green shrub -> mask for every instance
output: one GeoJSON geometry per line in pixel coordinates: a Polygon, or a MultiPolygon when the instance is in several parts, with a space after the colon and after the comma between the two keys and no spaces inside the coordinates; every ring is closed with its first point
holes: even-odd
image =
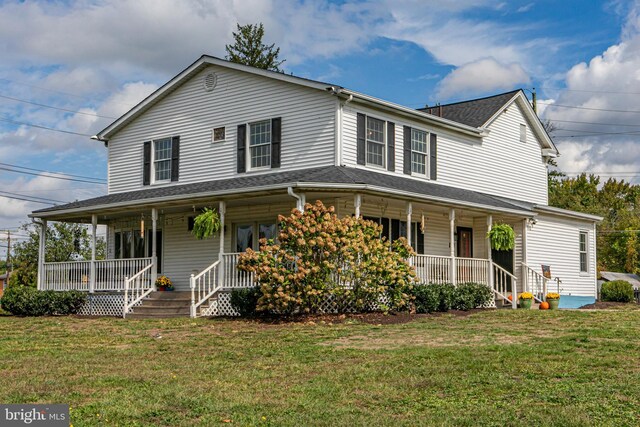
{"type": "Polygon", "coordinates": [[[2,309],[14,315],[29,316],[58,315],[65,315],[74,314],[78,312],[86,300],[86,294],[79,291],[66,291],[62,292],[50,291],[39,291],[33,287],[23,286],[9,286],[6,290],[0,302],[2,309]]]}
{"type": "Polygon", "coordinates": [[[233,309],[239,313],[243,317],[255,316],[257,313],[257,307],[258,301],[262,294],[259,286],[254,287],[237,289],[233,289],[231,293],[230,302],[233,309]]]}
{"type": "Polygon", "coordinates": [[[412,290],[416,312],[419,313],[446,312],[451,308],[454,299],[455,287],[451,284],[445,283],[443,284],[431,284],[415,285],[412,290]]]}
{"type": "Polygon", "coordinates": [[[617,281],[603,282],[601,289],[601,301],[622,302],[630,302],[634,300],[634,291],[632,286],[629,282],[621,280],[615,280],[617,281]]]}
{"type": "Polygon", "coordinates": [[[452,307],[458,310],[462,310],[466,311],[472,309],[482,307],[491,301],[493,293],[489,287],[483,284],[470,282],[468,283],[460,283],[455,289],[452,307]]]}

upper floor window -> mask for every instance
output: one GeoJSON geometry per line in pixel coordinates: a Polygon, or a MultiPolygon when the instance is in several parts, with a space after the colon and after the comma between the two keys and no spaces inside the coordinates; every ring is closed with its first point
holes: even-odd
{"type": "Polygon", "coordinates": [[[154,148],[153,155],[154,177],[155,182],[169,181],[171,178],[171,168],[172,146],[172,142],[171,138],[162,138],[164,139],[154,140],[153,143],[154,148]]]}
{"type": "Polygon", "coordinates": [[[411,172],[422,175],[426,175],[427,171],[428,147],[428,142],[427,140],[428,134],[424,131],[416,129],[411,129],[411,151],[412,149],[411,158],[411,172]]]}
{"type": "Polygon", "coordinates": [[[250,160],[251,168],[270,167],[271,165],[271,120],[266,120],[250,124],[249,142],[250,160]]]}
{"type": "Polygon", "coordinates": [[[580,272],[588,272],[588,233],[583,231],[579,232],[579,240],[580,272]]]}
{"type": "Polygon", "coordinates": [[[383,120],[376,119],[371,117],[367,117],[366,128],[366,154],[367,164],[375,165],[385,167],[385,141],[384,137],[385,123],[383,120]]]}
{"type": "Polygon", "coordinates": [[[520,124],[520,141],[524,143],[528,142],[527,141],[527,126],[524,124],[520,124]]]}

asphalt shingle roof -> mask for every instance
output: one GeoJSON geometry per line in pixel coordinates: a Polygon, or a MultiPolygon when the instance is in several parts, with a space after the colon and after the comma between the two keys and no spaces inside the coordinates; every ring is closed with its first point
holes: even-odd
{"type": "Polygon", "coordinates": [[[473,191],[446,186],[435,183],[381,173],[369,170],[344,167],[331,166],[289,171],[285,171],[188,184],[159,187],[152,187],[134,191],[117,193],[34,211],[33,215],[73,209],[86,209],[97,206],[105,207],[111,205],[134,205],[155,199],[175,196],[186,199],[236,191],[240,192],[276,186],[285,186],[299,183],[303,187],[305,183],[366,185],[388,190],[390,194],[396,191],[410,192],[429,198],[445,199],[464,204],[468,203],[513,210],[527,210],[521,205],[493,196],[473,191]]]}
{"type": "Polygon", "coordinates": [[[521,90],[516,90],[510,92],[473,100],[465,101],[437,106],[417,109],[420,111],[438,116],[441,108],[441,114],[443,118],[471,126],[476,127],[480,127],[486,123],[492,116],[521,90]]]}

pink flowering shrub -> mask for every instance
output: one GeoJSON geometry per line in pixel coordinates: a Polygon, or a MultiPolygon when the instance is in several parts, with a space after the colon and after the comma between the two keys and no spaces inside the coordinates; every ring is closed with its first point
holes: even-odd
{"type": "Polygon", "coordinates": [[[306,204],[303,213],[294,208],[290,216],[279,216],[280,231],[277,242],[260,239],[260,251],[248,250],[240,256],[239,269],[254,273],[259,282],[262,295],[258,302],[257,310],[284,314],[301,313],[316,313],[328,298],[341,302],[343,307],[355,307],[359,312],[378,308],[384,311],[407,309],[410,299],[409,292],[415,280],[415,271],[406,260],[413,252],[404,239],[400,239],[390,246],[386,239],[380,239],[381,226],[376,223],[353,217],[338,218],[333,207],[326,207],[319,200],[315,204],[306,204]],[[384,295],[389,304],[381,305],[379,301],[384,295]]]}

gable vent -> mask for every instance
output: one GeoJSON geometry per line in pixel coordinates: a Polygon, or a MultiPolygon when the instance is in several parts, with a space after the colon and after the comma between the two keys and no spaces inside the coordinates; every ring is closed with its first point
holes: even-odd
{"type": "Polygon", "coordinates": [[[216,87],[217,81],[217,76],[215,73],[212,72],[208,73],[204,76],[203,85],[205,90],[207,91],[211,91],[216,87]]]}

